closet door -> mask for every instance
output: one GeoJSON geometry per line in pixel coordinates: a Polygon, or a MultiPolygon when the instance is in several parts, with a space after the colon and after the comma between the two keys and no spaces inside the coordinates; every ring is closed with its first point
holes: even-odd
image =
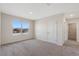
{"type": "Polygon", "coordinates": [[[0,14],[0,46],[1,44],[1,12],[0,14]]]}
{"type": "Polygon", "coordinates": [[[35,27],[36,31],[36,39],[41,39],[39,40],[47,41],[48,38],[47,33],[47,20],[46,19],[44,20],[40,20],[36,22],[36,29],[35,27]]]}
{"type": "Polygon", "coordinates": [[[48,21],[48,41],[54,43],[55,43],[57,38],[56,37],[56,31],[57,33],[56,28],[56,21],[51,19],[49,20],[48,21]]]}

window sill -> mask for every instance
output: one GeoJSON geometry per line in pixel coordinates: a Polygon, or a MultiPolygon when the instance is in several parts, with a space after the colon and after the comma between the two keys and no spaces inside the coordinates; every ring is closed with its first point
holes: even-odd
{"type": "Polygon", "coordinates": [[[26,33],[21,33],[24,34],[28,34],[26,33]]]}
{"type": "Polygon", "coordinates": [[[20,33],[13,33],[13,36],[20,35],[22,34],[20,33]]]}

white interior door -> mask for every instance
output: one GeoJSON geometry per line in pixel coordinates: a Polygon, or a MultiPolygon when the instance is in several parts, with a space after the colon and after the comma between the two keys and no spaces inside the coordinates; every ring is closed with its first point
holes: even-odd
{"type": "Polygon", "coordinates": [[[0,14],[0,46],[1,44],[1,12],[0,14]]]}
{"type": "Polygon", "coordinates": [[[56,33],[57,35],[56,31],[57,33],[56,28],[56,21],[55,21],[51,19],[46,20],[45,18],[45,20],[41,20],[36,22],[36,38],[42,40],[54,43],[56,42],[56,33]]]}
{"type": "Polygon", "coordinates": [[[48,21],[48,41],[51,42],[55,43],[56,41],[56,31],[57,33],[56,28],[56,21],[55,21],[51,19],[51,20],[48,21]]]}
{"type": "Polygon", "coordinates": [[[36,38],[42,40],[47,41],[47,36],[48,38],[47,33],[47,20],[39,20],[41,21],[37,21],[36,24],[36,38]]]}

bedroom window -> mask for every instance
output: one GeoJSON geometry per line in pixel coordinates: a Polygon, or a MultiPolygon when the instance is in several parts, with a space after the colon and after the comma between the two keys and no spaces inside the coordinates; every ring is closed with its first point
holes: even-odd
{"type": "Polygon", "coordinates": [[[13,19],[12,25],[13,29],[13,33],[20,33],[21,31],[21,22],[20,21],[15,19],[14,21],[13,19]]]}
{"type": "Polygon", "coordinates": [[[12,25],[13,29],[13,33],[24,33],[28,32],[29,28],[30,27],[28,22],[26,21],[22,21],[15,19],[14,21],[13,19],[12,25]]]}
{"type": "Polygon", "coordinates": [[[22,22],[21,26],[22,24],[22,33],[24,33],[28,32],[29,28],[30,27],[28,22],[22,22]]]}

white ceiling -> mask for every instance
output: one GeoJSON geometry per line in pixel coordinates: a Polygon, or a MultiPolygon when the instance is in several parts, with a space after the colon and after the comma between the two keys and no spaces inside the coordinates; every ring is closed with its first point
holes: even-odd
{"type": "Polygon", "coordinates": [[[34,20],[42,18],[53,15],[60,13],[64,13],[64,14],[76,12],[78,15],[79,8],[79,4],[77,3],[68,3],[70,4],[66,3],[61,4],[63,3],[54,3],[50,4],[46,3],[15,3],[17,4],[13,3],[0,3],[0,8],[2,12],[13,15],[18,16],[19,16],[30,19],[34,19],[34,20]]]}

